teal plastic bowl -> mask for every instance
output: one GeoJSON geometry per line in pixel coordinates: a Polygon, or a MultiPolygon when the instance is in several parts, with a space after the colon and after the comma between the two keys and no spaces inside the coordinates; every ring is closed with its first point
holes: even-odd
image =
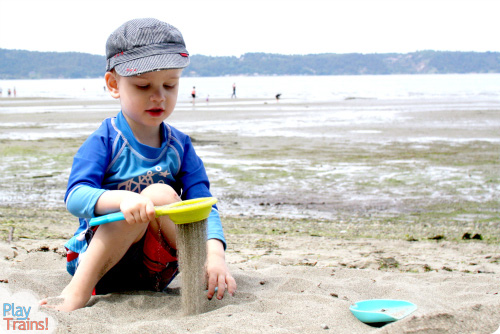
{"type": "Polygon", "coordinates": [[[366,300],[357,302],[353,305],[350,306],[350,310],[356,318],[365,323],[383,323],[397,321],[407,316],[416,310],[417,306],[411,302],[400,300],[374,299],[372,300],[366,300]]]}

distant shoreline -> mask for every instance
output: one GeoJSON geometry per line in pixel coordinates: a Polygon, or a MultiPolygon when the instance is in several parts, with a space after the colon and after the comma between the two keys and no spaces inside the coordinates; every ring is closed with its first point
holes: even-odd
{"type": "MultiPolygon", "coordinates": [[[[249,77],[260,77],[264,78],[269,77],[313,77],[317,76],[322,77],[335,76],[333,77],[352,76],[379,76],[383,77],[388,76],[430,76],[453,75],[493,75],[500,74],[500,70],[499,72],[483,73],[478,72],[458,73],[405,73],[383,74],[310,74],[288,74],[276,75],[262,74],[247,75],[243,74],[233,75],[207,76],[197,76],[183,75],[183,77],[196,78],[236,78],[240,77],[244,78],[249,77]]],[[[30,80],[34,81],[39,80],[87,80],[102,79],[104,76],[98,76],[94,77],[68,78],[49,78],[51,77],[43,78],[10,78],[8,79],[0,77],[0,81],[7,81],[30,80]]],[[[5,98],[5,91],[0,98],[5,98]]]]}
{"type": "MultiPolygon", "coordinates": [[[[359,53],[341,54],[330,53],[301,55],[288,55],[264,53],[246,53],[239,57],[233,56],[214,56],[195,55],[191,56],[191,63],[184,71],[185,76],[201,77],[271,75],[377,75],[400,74],[440,74],[463,73],[500,73],[500,52],[460,52],[427,50],[408,53],[361,54],[359,53]]],[[[105,63],[105,56],[73,52],[40,52],[21,50],[0,49],[0,79],[75,78],[92,78],[104,75],[105,63]]]]}

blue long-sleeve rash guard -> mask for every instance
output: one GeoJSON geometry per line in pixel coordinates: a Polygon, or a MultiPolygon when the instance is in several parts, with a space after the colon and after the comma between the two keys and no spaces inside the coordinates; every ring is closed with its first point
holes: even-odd
{"type": "MultiPolygon", "coordinates": [[[[186,134],[164,123],[161,125],[162,143],[161,148],[155,148],[141,144],[135,138],[121,111],[116,117],[105,119],[101,125],[84,143],[75,156],[65,197],[66,208],[74,215],[79,217],[80,225],[73,239],[79,239],[67,243],[66,248],[79,253],[83,245],[78,246],[89,226],[89,218],[95,217],[94,208],[96,203],[102,193],[108,190],[127,190],[139,193],[150,184],[157,183],[164,183],[169,185],[180,195],[182,200],[204,197],[211,197],[209,181],[202,161],[196,154],[190,139],[186,134]]],[[[216,206],[214,205],[207,224],[207,239],[220,239],[226,248],[226,244],[220,219],[216,206]]]]}

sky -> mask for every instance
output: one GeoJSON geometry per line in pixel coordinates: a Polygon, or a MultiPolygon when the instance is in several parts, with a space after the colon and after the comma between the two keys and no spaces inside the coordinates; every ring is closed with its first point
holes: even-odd
{"type": "Polygon", "coordinates": [[[73,51],[104,55],[106,39],[115,29],[128,20],[141,17],[153,17],[174,24],[183,34],[189,53],[213,56],[238,56],[250,52],[260,52],[284,54],[351,53],[405,53],[423,50],[458,51],[500,51],[500,37],[499,0],[262,0],[46,0],[0,0],[0,48],[60,52],[73,51]]]}

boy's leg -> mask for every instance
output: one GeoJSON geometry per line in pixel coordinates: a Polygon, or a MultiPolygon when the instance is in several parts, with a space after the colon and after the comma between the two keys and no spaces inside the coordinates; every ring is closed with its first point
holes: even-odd
{"type": "MultiPolygon", "coordinates": [[[[167,216],[163,216],[148,224],[128,224],[124,221],[101,225],[97,230],[90,243],[86,252],[80,255],[81,259],[77,269],[71,281],[61,294],[64,301],[59,305],[48,305],[47,301],[42,301],[43,304],[65,311],[69,311],[84,307],[90,298],[93,290],[97,283],[125,254],[132,244],[139,242],[149,228],[148,234],[153,235],[163,249],[176,249],[176,238],[175,225],[167,216]]],[[[170,186],[163,184],[153,184],[145,189],[141,194],[150,198],[156,206],[170,204],[181,200],[170,186]]]]}
{"type": "MultiPolygon", "coordinates": [[[[124,221],[119,221],[114,223],[101,225],[97,230],[90,243],[86,252],[80,256],[82,256],[80,263],[72,279],[60,295],[64,300],[62,304],[53,306],[57,309],[64,311],[71,311],[85,306],[92,294],[93,289],[102,276],[118,262],[124,255],[133,243],[139,242],[146,230],[148,225],[144,224],[128,224],[124,221]]],[[[42,304],[47,304],[47,302],[42,302],[42,304]]]]}
{"type": "MultiPolygon", "coordinates": [[[[167,215],[163,216],[157,217],[156,221],[150,222],[148,229],[158,242],[167,249],[170,248],[177,249],[176,242],[176,229],[174,224],[167,215]]],[[[141,194],[151,199],[155,206],[159,206],[166,205],[180,201],[182,201],[173,188],[165,184],[153,184],[144,189],[141,194]]]]}

